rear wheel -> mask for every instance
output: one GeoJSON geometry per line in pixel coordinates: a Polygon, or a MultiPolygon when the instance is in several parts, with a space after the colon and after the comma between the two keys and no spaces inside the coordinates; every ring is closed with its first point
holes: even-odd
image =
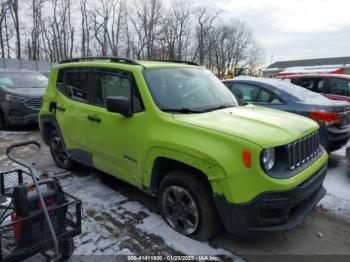
{"type": "Polygon", "coordinates": [[[65,149],[63,141],[57,130],[53,130],[50,135],[50,141],[49,145],[51,154],[55,162],[58,167],[66,169],[72,169],[75,163],[72,159],[70,159],[65,149]]]}
{"type": "Polygon", "coordinates": [[[206,240],[214,236],[220,227],[220,223],[217,217],[216,207],[213,202],[211,191],[207,183],[205,183],[202,179],[184,171],[173,171],[164,177],[161,183],[158,198],[158,203],[164,219],[174,230],[182,234],[197,240],[206,240]]]}

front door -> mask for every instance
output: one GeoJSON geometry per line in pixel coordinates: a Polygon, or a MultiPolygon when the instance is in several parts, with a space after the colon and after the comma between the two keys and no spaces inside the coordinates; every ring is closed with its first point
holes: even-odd
{"type": "Polygon", "coordinates": [[[99,169],[131,183],[137,185],[141,185],[141,170],[140,166],[141,156],[146,153],[139,150],[145,147],[144,134],[146,117],[139,94],[138,94],[136,85],[134,83],[132,74],[127,72],[120,72],[107,69],[103,70],[99,69],[91,72],[91,99],[86,118],[89,123],[88,133],[89,149],[93,157],[93,164],[99,169]],[[131,117],[127,118],[117,113],[111,113],[106,110],[106,98],[110,96],[123,96],[129,98],[132,103],[132,109],[135,114],[131,117]]]}

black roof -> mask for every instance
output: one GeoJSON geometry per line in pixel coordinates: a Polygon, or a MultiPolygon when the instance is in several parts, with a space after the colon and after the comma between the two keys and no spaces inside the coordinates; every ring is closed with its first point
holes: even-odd
{"type": "Polygon", "coordinates": [[[282,61],[278,61],[268,66],[267,69],[273,68],[277,68],[282,69],[290,67],[308,66],[327,65],[341,65],[350,64],[350,56],[346,57],[340,57],[326,58],[312,59],[298,60],[282,61]]]}

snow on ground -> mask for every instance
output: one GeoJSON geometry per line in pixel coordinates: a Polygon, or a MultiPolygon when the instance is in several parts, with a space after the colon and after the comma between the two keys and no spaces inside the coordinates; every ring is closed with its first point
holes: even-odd
{"type": "Polygon", "coordinates": [[[217,255],[234,258],[233,254],[222,249],[216,249],[210,246],[205,242],[199,242],[182,236],[169,228],[161,217],[138,202],[130,200],[121,194],[101,183],[97,175],[93,173],[85,177],[77,177],[75,176],[62,180],[62,185],[65,190],[73,192],[76,197],[82,199],[84,208],[82,230],[83,234],[75,239],[77,248],[74,254],[77,255],[102,254],[106,255],[111,254],[115,255],[122,254],[153,254],[172,255],[176,254],[193,255],[217,255]]]}
{"type": "MultiPolygon", "coordinates": [[[[82,225],[82,234],[75,238],[76,249],[74,255],[95,255],[99,254],[108,255],[142,255],[146,254],[171,255],[216,255],[228,260],[238,258],[233,254],[221,248],[214,248],[206,242],[200,242],[185,237],[172,230],[164,221],[159,214],[152,211],[143,204],[133,200],[126,194],[107,185],[99,173],[91,170],[81,171],[74,175],[67,174],[49,164],[47,171],[55,173],[62,173],[61,182],[64,189],[82,200],[83,204],[82,225]]],[[[350,222],[350,179],[347,175],[349,171],[345,164],[344,158],[345,154],[345,148],[334,153],[332,157],[339,159],[339,165],[330,168],[324,184],[328,192],[326,196],[319,204],[323,209],[350,222]]],[[[38,139],[38,135],[33,136],[22,131],[20,135],[14,132],[4,133],[0,132],[0,153],[11,142],[35,138],[38,139]]],[[[7,170],[15,166],[7,160],[4,156],[0,156],[0,170],[7,170]]],[[[30,150],[22,150],[20,154],[28,154],[30,150]]],[[[49,156],[48,150],[45,146],[44,153],[49,156]]],[[[117,179],[114,183],[118,183],[117,179]]]]}
{"type": "Polygon", "coordinates": [[[327,194],[324,199],[322,199],[319,205],[335,214],[335,215],[340,216],[346,220],[350,221],[350,176],[349,178],[350,171],[345,162],[345,146],[343,148],[333,153],[331,157],[337,159],[340,163],[335,167],[329,167],[328,173],[324,182],[324,185],[327,190],[327,194]]]}

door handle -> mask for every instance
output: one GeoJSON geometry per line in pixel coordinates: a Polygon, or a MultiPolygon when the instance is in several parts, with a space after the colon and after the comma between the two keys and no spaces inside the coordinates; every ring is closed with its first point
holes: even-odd
{"type": "Polygon", "coordinates": [[[66,109],[64,107],[57,105],[56,108],[56,110],[63,112],[65,112],[66,109]]]}
{"type": "Polygon", "coordinates": [[[87,116],[87,118],[90,122],[91,121],[99,123],[101,122],[101,119],[99,117],[93,116],[87,116]]]}

